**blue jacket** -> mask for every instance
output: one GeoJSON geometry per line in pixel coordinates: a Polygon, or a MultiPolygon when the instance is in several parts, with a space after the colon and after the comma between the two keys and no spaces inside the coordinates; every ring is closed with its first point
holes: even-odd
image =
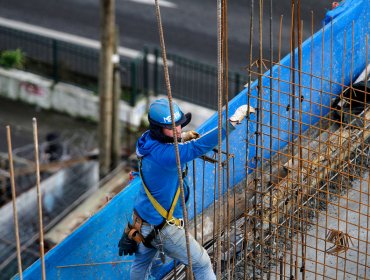
{"type": "MultiPolygon", "coordinates": [[[[179,184],[178,178],[175,147],[173,143],[162,143],[150,137],[149,131],[146,131],[139,139],[136,146],[137,157],[142,158],[142,169],[143,179],[150,192],[157,201],[168,211],[170,208],[179,184]]],[[[200,138],[183,143],[179,143],[179,153],[182,170],[184,170],[186,163],[206,153],[216,146],[218,142],[218,131],[216,127],[200,137],[200,138]]],[[[142,185],[135,203],[134,207],[140,217],[149,223],[154,225],[158,225],[163,222],[162,216],[156,211],[146,194],[142,185]]],[[[174,210],[173,216],[177,218],[183,218],[181,202],[181,195],[174,210]]],[[[224,139],[226,136],[226,130],[223,128],[222,135],[224,139]]],[[[186,178],[184,181],[184,189],[188,189],[186,178]]],[[[230,124],[230,131],[234,129],[230,124]]]]}

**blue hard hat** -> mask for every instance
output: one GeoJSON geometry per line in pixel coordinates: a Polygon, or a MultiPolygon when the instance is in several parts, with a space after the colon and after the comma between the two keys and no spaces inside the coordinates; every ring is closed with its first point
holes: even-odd
{"type": "MultiPolygon", "coordinates": [[[[149,122],[153,124],[161,127],[170,128],[172,127],[172,122],[169,103],[168,100],[163,98],[164,99],[159,99],[154,101],[150,106],[148,116],[149,122]]],[[[183,127],[189,123],[191,119],[191,113],[184,114],[181,110],[179,106],[174,102],[172,102],[173,106],[175,122],[176,126],[180,125],[183,127]]]]}

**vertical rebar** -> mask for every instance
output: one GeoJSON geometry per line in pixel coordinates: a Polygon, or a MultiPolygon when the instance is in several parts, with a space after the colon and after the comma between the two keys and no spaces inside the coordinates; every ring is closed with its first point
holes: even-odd
{"type": "MultiPolygon", "coordinates": [[[[257,157],[258,167],[260,175],[258,187],[258,192],[256,192],[260,194],[260,201],[263,202],[264,182],[264,165],[263,132],[263,124],[264,120],[263,107],[263,85],[262,81],[263,71],[263,11],[263,0],[259,0],[259,64],[258,91],[258,102],[257,111],[258,115],[257,128],[257,138],[259,138],[260,146],[258,144],[256,145],[257,157]],[[257,154],[259,149],[259,155],[257,154]]],[[[260,213],[259,219],[261,224],[259,227],[259,258],[260,256],[259,263],[260,276],[263,280],[264,271],[263,273],[264,263],[263,264],[264,256],[264,238],[263,227],[264,209],[262,206],[260,213]]]]}
{"type": "MultiPolygon", "coordinates": [[[[246,231],[250,229],[247,226],[248,212],[250,207],[249,204],[248,194],[249,190],[249,122],[250,121],[246,122],[245,147],[246,151],[245,160],[246,164],[245,169],[246,167],[246,173],[245,171],[246,176],[244,190],[244,195],[245,199],[244,204],[244,226],[243,230],[244,230],[243,234],[245,239],[244,254],[244,279],[247,279],[247,269],[248,265],[247,258],[248,244],[249,240],[248,239],[249,233],[246,231]]],[[[254,18],[254,0],[251,0],[250,15],[249,45],[248,68],[248,83],[247,100],[247,104],[250,105],[252,73],[251,72],[251,66],[253,58],[253,44],[254,18]]],[[[249,117],[249,111],[248,114],[249,117]]]]}
{"type": "Polygon", "coordinates": [[[223,1],[221,0],[217,0],[217,69],[218,69],[217,73],[218,89],[217,87],[218,99],[218,171],[217,176],[218,182],[217,213],[218,217],[216,227],[217,225],[217,279],[221,279],[221,255],[222,251],[221,244],[222,216],[221,218],[222,200],[221,201],[222,193],[222,142],[222,114],[223,80],[224,77],[223,72],[224,68],[222,56],[222,33],[223,25],[222,18],[223,9],[222,5],[223,1]]]}
{"type": "Polygon", "coordinates": [[[205,208],[204,208],[205,190],[205,161],[203,158],[202,173],[202,208],[201,225],[202,225],[201,230],[201,244],[204,245],[204,212],[205,208]]]}
{"type": "MultiPolygon", "coordinates": [[[[314,27],[313,29],[314,23],[313,12],[311,9],[311,32],[310,45],[311,49],[310,56],[310,70],[309,75],[310,79],[309,84],[309,117],[308,126],[309,124],[308,131],[307,135],[311,135],[312,127],[312,99],[313,79],[313,53],[314,45],[313,41],[314,27]]],[[[307,223],[305,228],[304,233],[305,234],[304,239],[307,240],[308,228],[308,224],[309,222],[307,218],[307,223]]],[[[311,156],[310,148],[308,148],[308,161],[310,161],[310,154],[311,156]]],[[[310,174],[308,174],[308,180],[313,180],[313,176],[310,174]]],[[[306,251],[307,249],[305,245],[305,251],[304,253],[306,257],[306,251]]],[[[307,210],[308,211],[310,211],[309,206],[307,210]]],[[[308,218],[308,215],[305,216],[308,218]]],[[[305,270],[306,272],[306,267],[305,270]]]]}
{"type": "MultiPolygon", "coordinates": [[[[279,172],[280,168],[281,154],[279,149],[281,145],[280,140],[280,136],[281,128],[280,124],[281,118],[280,110],[281,104],[280,105],[281,89],[281,83],[280,79],[281,73],[281,67],[280,63],[281,57],[282,32],[283,15],[281,15],[280,18],[279,28],[278,51],[278,73],[277,80],[278,86],[277,84],[278,104],[277,108],[278,116],[277,141],[278,143],[277,165],[277,169],[279,172]]],[[[283,269],[282,264],[283,266],[283,261],[282,263],[283,258],[279,256],[279,245],[278,243],[280,239],[278,225],[279,221],[277,218],[277,224],[274,226],[276,227],[275,231],[276,237],[275,235],[275,240],[277,240],[275,249],[276,251],[276,268],[275,272],[277,277],[278,274],[277,270],[279,265],[280,265],[280,277],[282,277],[283,269]],[[277,262],[279,257],[279,264],[277,262]]],[[[281,207],[277,207],[277,212],[276,214],[278,218],[280,214],[279,212],[281,207]]],[[[277,180],[280,180],[279,173],[278,176],[277,180]]]]}
{"type": "MultiPolygon", "coordinates": [[[[224,90],[225,109],[226,119],[230,118],[229,117],[229,110],[228,106],[229,94],[229,87],[228,78],[229,80],[228,71],[228,9],[227,0],[222,0],[222,53],[221,51],[224,70],[223,69],[224,80],[223,85],[224,87],[223,92],[224,90]]],[[[225,145],[226,143],[226,162],[225,166],[226,170],[226,232],[225,232],[227,251],[228,252],[227,259],[227,278],[231,280],[231,274],[230,251],[230,207],[229,203],[230,189],[230,154],[229,137],[226,133],[225,145]]],[[[226,122],[226,131],[229,131],[229,122],[226,122]]]]}
{"type": "MultiPolygon", "coordinates": [[[[343,172],[341,172],[339,185],[338,204],[338,205],[337,228],[340,229],[340,218],[339,214],[340,210],[339,206],[341,202],[341,196],[343,181],[343,176],[344,178],[343,172]]],[[[342,75],[341,84],[342,82],[340,98],[342,101],[343,97],[344,89],[345,67],[345,63],[343,63],[342,68],[342,75]]],[[[343,135],[342,110],[340,113],[341,118],[339,122],[340,127],[339,128],[339,143],[342,143],[343,135]]],[[[343,61],[345,61],[346,45],[346,31],[344,31],[344,38],[343,49],[344,47],[343,56],[343,61]]],[[[336,260],[336,276],[334,277],[338,278],[338,273],[339,269],[338,267],[339,261],[339,255],[337,255],[336,260]]],[[[342,158],[344,157],[341,152],[339,155],[339,163],[340,163],[344,160],[346,160],[342,158]]]]}
{"type": "MultiPolygon", "coordinates": [[[[368,179],[367,186],[368,184],[367,197],[367,201],[366,218],[367,216],[366,223],[366,228],[368,229],[370,225],[369,226],[370,221],[369,216],[370,218],[370,190],[369,192],[370,184],[370,173],[368,170],[368,179]]],[[[369,47],[368,34],[366,34],[366,43],[365,41],[366,49],[366,67],[369,63],[369,52],[368,54],[369,47]]],[[[367,279],[367,274],[368,268],[367,270],[368,258],[368,247],[370,246],[366,246],[365,253],[365,272],[364,279],[367,279]]],[[[366,78],[365,85],[365,104],[367,104],[368,100],[367,101],[368,87],[368,78],[366,78]]],[[[369,236],[370,232],[367,232],[366,237],[366,244],[369,244],[369,236]]],[[[364,118],[364,127],[367,127],[367,118],[364,118]]],[[[367,159],[367,161],[370,156],[370,151],[368,151],[367,159]]],[[[366,72],[366,77],[368,74],[366,70],[366,72]]],[[[370,145],[370,144],[366,144],[369,145],[370,145]]]]}
{"type": "MultiPolygon", "coordinates": [[[[290,79],[291,91],[289,94],[290,105],[291,109],[290,108],[291,121],[288,126],[289,141],[288,142],[290,145],[290,154],[293,165],[295,157],[294,152],[294,136],[295,114],[295,52],[294,54],[295,46],[295,0],[291,0],[291,32],[290,51],[291,59],[290,63],[291,67],[290,72],[290,79]]],[[[287,235],[290,230],[289,245],[291,251],[289,255],[289,259],[290,279],[294,279],[293,272],[293,264],[294,266],[293,257],[293,248],[294,228],[293,211],[291,208],[290,212],[287,206],[287,211],[289,211],[289,217],[288,228],[286,232],[287,235]]],[[[288,171],[288,184],[291,184],[290,190],[290,194],[289,196],[291,200],[294,199],[294,194],[293,185],[291,180],[289,180],[290,175],[288,171]]]]}
{"type": "Polygon", "coordinates": [[[21,250],[20,243],[19,229],[18,218],[18,214],[16,204],[16,189],[14,175],[14,169],[12,152],[12,148],[11,133],[10,126],[6,126],[7,134],[8,156],[9,164],[9,168],[11,187],[12,197],[13,211],[13,215],[15,231],[16,242],[17,256],[18,265],[19,279],[21,280],[23,279],[22,268],[21,250]]]}
{"type": "MultiPolygon", "coordinates": [[[[213,206],[213,233],[212,231],[213,236],[213,240],[215,240],[217,241],[212,243],[214,255],[214,261],[213,265],[215,272],[217,269],[217,263],[218,265],[217,259],[218,255],[217,251],[218,249],[217,247],[218,243],[217,239],[218,229],[217,227],[218,217],[215,217],[218,215],[217,210],[218,212],[217,203],[217,181],[218,177],[215,175],[214,178],[214,182],[213,187],[214,185],[213,191],[214,189],[213,196],[214,194],[213,201],[214,201],[213,206]]],[[[214,170],[214,174],[218,174],[217,173],[217,163],[216,161],[213,165],[214,170]]]]}
{"type": "Polygon", "coordinates": [[[35,155],[36,177],[37,200],[38,204],[39,227],[39,237],[40,253],[41,263],[42,275],[42,279],[45,280],[46,278],[45,264],[44,253],[44,239],[43,224],[42,203],[42,195],[40,185],[40,172],[39,155],[38,134],[37,122],[36,118],[33,118],[33,135],[34,141],[35,155]]]}
{"type": "MultiPolygon", "coordinates": [[[[233,254],[233,260],[232,267],[234,272],[237,258],[236,248],[237,236],[237,217],[236,210],[237,206],[236,197],[235,176],[235,157],[232,157],[232,175],[233,177],[232,186],[234,186],[233,195],[233,201],[234,209],[233,213],[234,229],[234,239],[233,239],[235,243],[233,254]]],[[[231,279],[233,279],[235,278],[235,274],[231,274],[231,279]]]]}
{"type": "MultiPolygon", "coordinates": [[[[355,27],[354,22],[352,22],[351,45],[351,57],[350,78],[350,98],[349,111],[351,115],[351,122],[353,119],[352,115],[353,113],[352,108],[352,104],[353,82],[354,63],[355,55],[355,37],[354,33],[355,31],[355,27]]],[[[350,182],[352,174],[351,169],[353,168],[351,162],[350,155],[349,154],[347,159],[348,165],[348,181],[350,182]]],[[[343,271],[344,275],[342,276],[346,277],[347,261],[347,249],[344,253],[344,267],[343,271]]],[[[345,230],[346,234],[348,232],[349,216],[348,211],[346,211],[345,230]]],[[[352,136],[351,131],[351,129],[349,129],[348,142],[347,140],[348,145],[347,148],[350,152],[351,144],[352,144],[350,140],[352,136]]],[[[346,209],[349,209],[349,191],[347,191],[346,194],[346,209]]]]}
{"type": "MultiPolygon", "coordinates": [[[[270,108],[269,113],[269,181],[268,185],[269,193],[269,209],[270,207],[269,216],[269,226],[268,233],[271,237],[272,233],[272,210],[271,212],[272,206],[272,194],[273,196],[272,188],[273,190],[272,183],[272,167],[273,145],[272,146],[273,138],[273,128],[272,130],[273,124],[273,84],[273,54],[272,23],[273,15],[272,17],[273,12],[272,5],[273,1],[270,0],[270,14],[269,27],[270,61],[270,72],[269,103],[270,101],[269,108],[270,108]]],[[[268,262],[268,270],[267,279],[271,279],[271,273],[272,251],[272,242],[271,244],[272,236],[268,242],[269,249],[268,262]]]]}
{"type": "MultiPolygon", "coordinates": [[[[363,189],[363,185],[364,179],[361,178],[359,179],[360,185],[359,199],[358,208],[359,218],[357,226],[358,235],[357,236],[357,246],[360,250],[361,246],[360,242],[361,238],[361,218],[362,212],[361,210],[363,202],[362,203],[363,189]]],[[[368,68],[368,54],[367,35],[365,38],[365,55],[366,59],[365,68],[365,81],[364,98],[363,103],[365,113],[367,108],[367,92],[368,68]]],[[[361,154],[359,155],[360,159],[360,177],[366,170],[363,165],[364,165],[364,158],[363,151],[365,151],[366,144],[365,143],[365,133],[362,133],[361,142],[360,146],[361,154]]],[[[356,275],[359,275],[360,253],[358,250],[357,255],[356,275]]],[[[363,124],[361,128],[359,124],[358,129],[362,129],[364,132],[367,129],[366,124],[366,113],[363,116],[363,124]]],[[[369,190],[369,187],[364,189],[369,190]]],[[[367,201],[369,205],[370,201],[367,201]]]]}
{"type": "MultiPolygon", "coordinates": [[[[301,0],[298,0],[297,5],[297,24],[298,46],[298,69],[299,73],[298,78],[298,88],[299,117],[299,122],[298,145],[299,152],[298,159],[299,157],[298,166],[298,195],[297,199],[298,203],[297,207],[300,209],[297,213],[298,218],[298,222],[301,234],[301,257],[302,263],[300,271],[302,272],[302,279],[305,279],[305,252],[304,254],[305,247],[305,243],[303,231],[304,223],[304,207],[302,203],[303,201],[303,180],[302,175],[303,161],[302,138],[303,129],[302,128],[302,116],[303,112],[302,105],[304,98],[302,94],[302,43],[303,23],[301,19],[301,0]]],[[[299,238],[297,235],[296,240],[297,240],[296,259],[297,265],[299,264],[298,255],[298,248],[299,238]]]]}
{"type": "Polygon", "coordinates": [[[194,160],[192,161],[193,169],[193,193],[194,197],[193,201],[194,205],[194,237],[196,241],[197,239],[197,212],[196,195],[196,161],[194,160]]]}
{"type": "Polygon", "coordinates": [[[188,275],[189,279],[193,279],[192,266],[192,262],[190,250],[189,236],[188,223],[188,218],[185,200],[184,190],[183,183],[181,165],[178,144],[175,119],[174,116],[174,112],[172,100],[171,84],[170,83],[166,51],[163,30],[159,5],[158,0],[155,0],[156,16],[157,21],[160,40],[160,45],[161,45],[165,79],[168,98],[171,116],[173,133],[174,137],[173,136],[174,141],[176,156],[177,169],[178,173],[179,184],[181,192],[181,197],[182,207],[184,219],[184,225],[186,241],[187,252],[188,258],[188,265],[189,273],[188,275]]]}
{"type": "MultiPolygon", "coordinates": [[[[324,74],[323,73],[325,68],[324,67],[324,48],[325,44],[324,40],[325,36],[325,27],[324,25],[322,30],[321,51],[321,68],[320,85],[318,91],[320,92],[319,111],[319,116],[322,116],[322,102],[324,74]]],[[[315,207],[316,219],[316,228],[315,226],[316,231],[315,234],[316,248],[318,248],[320,239],[319,236],[319,222],[320,212],[318,208],[322,201],[321,196],[322,198],[323,192],[324,193],[321,188],[316,189],[317,195],[317,200],[316,198],[317,203],[315,207]]],[[[321,153],[322,138],[321,134],[323,131],[323,124],[322,120],[319,120],[319,132],[320,134],[318,144],[318,149],[321,153]]],[[[315,274],[319,273],[318,272],[318,262],[315,262],[315,274]]],[[[319,256],[319,252],[317,249],[315,252],[315,258],[317,261],[319,256]]],[[[320,179],[319,175],[319,172],[316,172],[316,179],[318,183],[320,179]]],[[[324,246],[324,250],[326,250],[326,241],[323,242],[325,242],[324,246]]],[[[323,268],[323,274],[321,275],[325,275],[325,272],[323,268]]],[[[325,255],[324,257],[324,262],[325,260],[325,255]]],[[[319,164],[318,162],[317,165],[319,164]]]]}
{"type": "MultiPolygon", "coordinates": [[[[329,47],[330,51],[329,62],[330,67],[329,80],[330,84],[329,88],[329,94],[333,93],[332,92],[332,85],[333,65],[333,23],[331,20],[330,25],[330,43],[329,47]]],[[[329,189],[330,183],[330,179],[329,174],[330,176],[330,170],[328,170],[326,175],[327,195],[327,201],[329,201],[329,196],[330,191],[329,189]]],[[[328,224],[328,218],[329,212],[328,214],[329,206],[329,202],[328,202],[326,206],[327,211],[326,212],[326,219],[327,223],[325,224],[328,224]]],[[[329,127],[331,126],[331,119],[330,117],[328,121],[329,127]]],[[[340,137],[339,140],[339,146],[340,144],[342,139],[340,137]]],[[[329,158],[329,152],[330,149],[327,149],[328,155],[329,158]]],[[[339,147],[340,150],[343,147],[339,147]]],[[[339,209],[339,203],[338,205],[338,211],[339,209]]],[[[329,134],[330,136],[330,132],[329,130],[329,134]]],[[[331,103],[330,106],[331,108],[331,103]]]]}

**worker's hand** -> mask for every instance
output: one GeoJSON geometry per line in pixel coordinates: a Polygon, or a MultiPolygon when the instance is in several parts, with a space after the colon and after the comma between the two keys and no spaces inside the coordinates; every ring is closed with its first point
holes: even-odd
{"type": "Polygon", "coordinates": [[[183,142],[189,141],[193,139],[198,139],[200,136],[200,134],[192,130],[190,131],[183,132],[182,131],[181,136],[183,142]]]}
{"type": "Polygon", "coordinates": [[[118,244],[119,252],[119,256],[126,255],[130,255],[134,254],[137,250],[138,248],[138,244],[133,240],[129,238],[125,230],[118,244]]]}
{"type": "Polygon", "coordinates": [[[238,107],[234,114],[231,116],[229,120],[234,124],[239,124],[247,115],[249,110],[249,114],[254,113],[255,113],[255,109],[251,106],[247,105],[243,105],[239,107],[238,107]]]}

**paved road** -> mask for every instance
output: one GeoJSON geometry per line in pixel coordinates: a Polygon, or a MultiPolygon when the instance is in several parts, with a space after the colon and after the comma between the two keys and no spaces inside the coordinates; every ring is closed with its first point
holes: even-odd
{"type": "MultiPolygon", "coordinates": [[[[184,1],[176,0],[161,0],[162,6],[161,10],[165,32],[165,36],[167,51],[181,55],[200,61],[215,65],[217,60],[217,49],[216,0],[188,0],[184,1]]],[[[65,0],[55,1],[33,0],[26,1],[22,0],[0,0],[0,17],[16,20],[31,24],[93,39],[99,40],[99,0],[65,0]]],[[[154,0],[117,0],[116,7],[117,21],[120,29],[121,45],[132,49],[141,50],[145,45],[154,46],[159,46],[158,34],[156,26],[154,7],[154,0]]],[[[229,19],[229,50],[230,56],[229,61],[231,69],[241,71],[247,63],[249,40],[249,27],[250,1],[239,1],[233,0],[228,3],[229,19]]],[[[304,22],[304,31],[305,37],[310,36],[311,22],[311,9],[315,14],[315,31],[321,26],[321,21],[332,1],[312,0],[302,0],[302,18],[304,22]]],[[[290,7],[291,1],[286,0],[274,1],[273,12],[273,29],[274,39],[276,42],[281,13],[284,17],[283,42],[289,42],[290,26],[290,7]]],[[[269,1],[265,1],[264,14],[264,50],[267,56],[269,47],[269,1]]],[[[289,50],[289,43],[282,45],[282,53],[286,54],[289,50]]],[[[258,15],[258,1],[254,0],[255,4],[255,19],[258,15]]],[[[256,39],[258,35],[257,25],[255,25],[256,39]]],[[[253,52],[257,55],[257,47],[253,52]]]]}

